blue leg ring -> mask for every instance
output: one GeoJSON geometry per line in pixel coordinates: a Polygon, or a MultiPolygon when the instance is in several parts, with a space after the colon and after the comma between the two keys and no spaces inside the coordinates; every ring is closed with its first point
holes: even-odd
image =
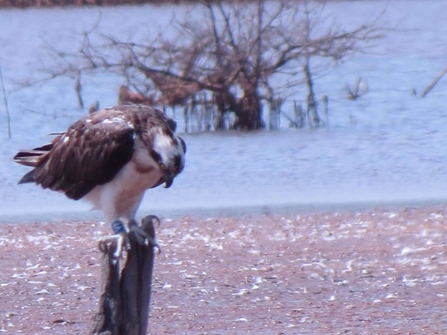
{"type": "Polygon", "coordinates": [[[115,234],[119,234],[123,232],[125,233],[126,231],[124,224],[120,221],[118,220],[114,222],[113,222],[111,226],[112,226],[113,231],[115,234]]]}

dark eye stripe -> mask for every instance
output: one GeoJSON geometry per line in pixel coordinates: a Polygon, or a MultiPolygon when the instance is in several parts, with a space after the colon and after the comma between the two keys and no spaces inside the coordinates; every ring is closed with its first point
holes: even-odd
{"type": "Polygon", "coordinates": [[[161,155],[154,151],[155,150],[150,150],[150,154],[152,158],[153,158],[156,163],[160,163],[161,161],[161,155]]]}

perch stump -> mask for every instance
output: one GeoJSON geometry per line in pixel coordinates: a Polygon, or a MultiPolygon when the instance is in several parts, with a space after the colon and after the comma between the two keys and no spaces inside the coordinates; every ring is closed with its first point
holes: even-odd
{"type": "Polygon", "coordinates": [[[154,261],[154,247],[156,247],[154,222],[160,222],[156,216],[146,216],[141,223],[141,228],[150,236],[148,245],[139,244],[133,231],[128,232],[130,247],[127,254],[125,263],[121,271],[120,260],[116,255],[118,238],[114,236],[103,239],[99,242],[99,248],[102,253],[102,265],[101,294],[99,304],[99,310],[95,317],[95,324],[91,335],[147,335],[152,277],[154,261]]]}

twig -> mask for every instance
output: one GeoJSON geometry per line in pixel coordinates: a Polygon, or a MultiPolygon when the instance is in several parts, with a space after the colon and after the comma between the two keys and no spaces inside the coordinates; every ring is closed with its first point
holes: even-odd
{"type": "Polygon", "coordinates": [[[368,88],[366,82],[363,81],[361,77],[357,77],[357,78],[352,88],[348,83],[345,88],[347,95],[347,99],[350,100],[356,100],[360,97],[368,92],[368,88]]]}
{"type": "Polygon", "coordinates": [[[11,129],[10,114],[9,110],[7,97],[4,82],[3,78],[2,69],[0,65],[0,80],[2,84],[2,90],[4,99],[4,103],[6,111],[6,115],[8,130],[8,138],[11,139],[11,129]]]}
{"type": "Polygon", "coordinates": [[[429,93],[432,89],[447,72],[447,67],[446,67],[439,73],[427,87],[421,92],[420,97],[423,98],[429,93]]]}
{"type": "Polygon", "coordinates": [[[81,75],[81,71],[78,71],[76,74],[75,80],[75,84],[74,88],[76,93],[77,98],[79,107],[82,109],[84,109],[84,103],[82,97],[82,88],[81,75]]]}

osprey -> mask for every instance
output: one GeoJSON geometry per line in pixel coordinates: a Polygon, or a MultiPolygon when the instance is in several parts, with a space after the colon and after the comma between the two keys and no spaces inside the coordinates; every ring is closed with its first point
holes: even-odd
{"type": "Polygon", "coordinates": [[[171,187],[174,178],[184,169],[186,148],[185,142],[175,134],[176,123],[159,110],[151,107],[140,105],[127,105],[103,109],[82,118],[70,126],[65,132],[52,134],[57,136],[49,144],[30,150],[20,150],[13,159],[18,163],[34,168],[22,177],[19,184],[32,182],[55,191],[63,192],[69,199],[84,199],[93,204],[94,208],[102,210],[107,222],[111,224],[115,233],[125,235],[125,229],[121,219],[128,219],[130,229],[136,229],[145,240],[147,236],[136,224],[135,215],[146,190],[164,184],[166,188],[171,187]]]}

